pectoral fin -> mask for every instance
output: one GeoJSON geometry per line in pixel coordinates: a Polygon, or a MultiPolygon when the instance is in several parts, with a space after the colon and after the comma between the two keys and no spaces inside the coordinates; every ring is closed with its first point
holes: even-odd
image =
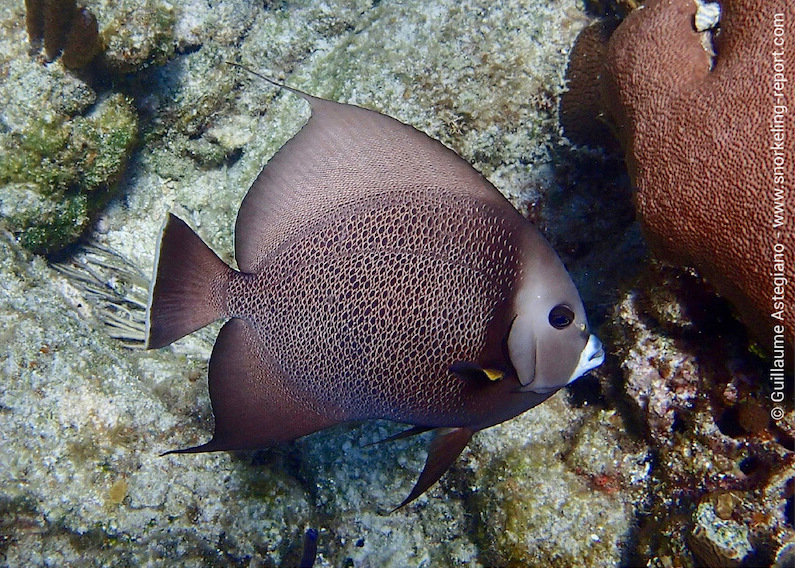
{"type": "Polygon", "coordinates": [[[492,382],[500,380],[505,377],[505,373],[497,369],[488,368],[484,368],[474,363],[463,361],[459,361],[452,364],[449,369],[450,371],[463,380],[470,381],[481,381],[492,382]]]}
{"type": "Polygon", "coordinates": [[[483,373],[486,375],[489,380],[493,382],[501,380],[505,375],[505,373],[499,370],[495,369],[483,369],[483,373]]]}
{"type": "Polygon", "coordinates": [[[409,495],[395,510],[400,509],[414,500],[436,483],[455,461],[470,440],[474,432],[467,428],[439,428],[431,443],[424,468],[417,482],[409,495]]]}
{"type": "Polygon", "coordinates": [[[542,395],[549,395],[553,394],[563,387],[538,387],[530,383],[530,384],[522,386],[512,391],[512,392],[517,393],[528,393],[530,392],[542,395]]]}

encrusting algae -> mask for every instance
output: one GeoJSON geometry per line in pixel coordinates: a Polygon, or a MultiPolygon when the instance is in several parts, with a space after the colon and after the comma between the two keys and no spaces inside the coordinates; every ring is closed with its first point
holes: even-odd
{"type": "Polygon", "coordinates": [[[25,247],[34,252],[49,254],[58,252],[82,234],[97,211],[107,203],[137,141],[138,117],[131,100],[122,94],[114,94],[100,101],[85,115],[50,114],[51,120],[33,118],[19,130],[0,132],[0,141],[5,149],[0,158],[0,209],[7,225],[25,247]]]}

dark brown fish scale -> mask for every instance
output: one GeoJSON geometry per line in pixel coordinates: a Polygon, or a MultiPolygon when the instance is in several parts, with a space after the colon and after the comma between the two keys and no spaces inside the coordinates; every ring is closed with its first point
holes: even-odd
{"type": "Polygon", "coordinates": [[[429,423],[428,408],[435,409],[436,421],[461,421],[468,413],[465,383],[447,371],[452,361],[479,361],[487,346],[491,324],[506,326],[500,333],[507,334],[509,321],[493,316],[506,307],[517,279],[518,259],[513,234],[520,231],[519,216],[507,216],[499,208],[470,199],[445,197],[439,191],[417,188],[412,195],[384,195],[347,204],[277,247],[258,276],[234,279],[229,290],[228,314],[244,318],[258,331],[266,350],[273,354],[288,381],[292,381],[312,410],[328,415],[328,408],[341,408],[340,419],[386,418],[415,423],[429,423]]]}

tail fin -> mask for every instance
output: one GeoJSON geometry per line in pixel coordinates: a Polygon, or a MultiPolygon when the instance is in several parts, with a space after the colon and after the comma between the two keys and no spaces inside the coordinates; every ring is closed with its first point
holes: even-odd
{"type": "Polygon", "coordinates": [[[162,347],[209,324],[223,316],[225,311],[227,283],[234,273],[181,219],[169,213],[161,231],[155,263],[155,273],[150,289],[146,318],[146,348],[157,348],[162,347]]]}

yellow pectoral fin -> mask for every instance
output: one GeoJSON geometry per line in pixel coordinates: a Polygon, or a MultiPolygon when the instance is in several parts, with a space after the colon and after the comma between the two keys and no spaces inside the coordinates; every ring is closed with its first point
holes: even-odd
{"type": "Polygon", "coordinates": [[[450,371],[457,375],[460,379],[467,380],[484,381],[484,379],[493,382],[499,381],[505,377],[505,373],[497,369],[483,368],[475,363],[463,361],[454,362],[450,367],[450,371]]]}
{"type": "Polygon", "coordinates": [[[487,376],[489,380],[495,382],[500,380],[504,378],[505,373],[499,370],[493,369],[483,369],[483,373],[487,376]]]}

